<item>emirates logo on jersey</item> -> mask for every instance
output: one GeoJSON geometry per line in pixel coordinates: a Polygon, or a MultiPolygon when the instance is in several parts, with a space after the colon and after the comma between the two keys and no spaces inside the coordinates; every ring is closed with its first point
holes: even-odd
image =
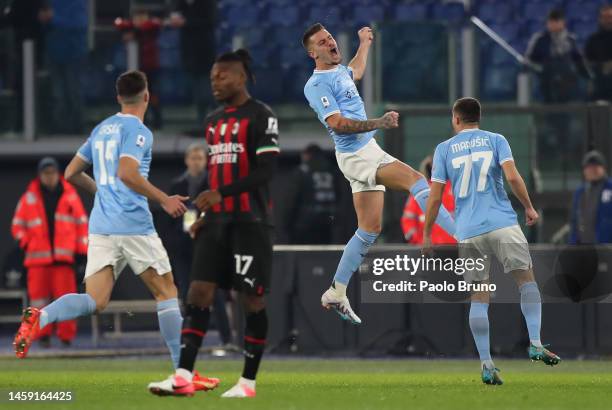
{"type": "Polygon", "coordinates": [[[238,159],[238,154],[245,152],[245,148],[243,144],[239,143],[232,142],[230,143],[221,143],[209,146],[209,150],[210,162],[211,165],[227,163],[236,163],[238,159]]]}

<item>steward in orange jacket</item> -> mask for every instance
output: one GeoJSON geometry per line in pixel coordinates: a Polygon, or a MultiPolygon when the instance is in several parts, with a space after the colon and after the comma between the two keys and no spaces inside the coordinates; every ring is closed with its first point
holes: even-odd
{"type": "MultiPolygon", "coordinates": [[[[410,195],[406,202],[400,221],[404,238],[407,243],[418,245],[422,244],[425,216],[415,199],[410,195]]],[[[453,244],[457,242],[454,237],[450,235],[439,226],[435,224],[432,229],[432,244],[453,244]]],[[[452,191],[451,183],[447,183],[442,197],[442,203],[449,212],[453,213],[455,208],[454,197],[452,191]]],[[[432,156],[426,156],[420,164],[420,170],[430,183],[432,164],[432,156]]]]}
{"type": "MultiPolygon", "coordinates": [[[[74,268],[75,254],[87,254],[88,218],[76,189],[59,175],[58,163],[52,158],[46,157],[39,164],[39,176],[31,182],[19,201],[13,218],[11,231],[13,236],[25,253],[24,265],[28,271],[28,293],[31,305],[37,307],[43,307],[51,301],[65,294],[76,292],[76,282],[74,268]]],[[[69,344],[76,334],[76,321],[69,321],[58,324],[57,335],[64,343],[69,344]]],[[[50,325],[40,331],[39,337],[47,345],[52,329],[50,325]]]]}

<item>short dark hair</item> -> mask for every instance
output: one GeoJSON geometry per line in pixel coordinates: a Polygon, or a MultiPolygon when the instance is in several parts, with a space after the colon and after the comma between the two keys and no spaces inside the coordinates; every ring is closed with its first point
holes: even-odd
{"type": "Polygon", "coordinates": [[[322,24],[317,22],[309,27],[304,33],[302,39],[302,44],[305,49],[308,50],[309,40],[310,42],[310,37],[320,31],[325,29],[325,28],[322,24]]]}
{"type": "Polygon", "coordinates": [[[228,62],[237,62],[241,63],[246,74],[248,79],[253,83],[255,83],[255,77],[252,70],[251,66],[252,60],[250,53],[245,49],[242,48],[231,52],[227,52],[220,55],[216,58],[215,62],[219,63],[228,62]]]}
{"type": "Polygon", "coordinates": [[[479,123],[481,116],[481,107],[480,103],[477,99],[470,97],[466,97],[459,99],[454,103],[452,111],[461,121],[463,123],[479,123]]]}
{"type": "Polygon", "coordinates": [[[560,20],[565,20],[565,14],[562,9],[554,8],[549,11],[547,18],[547,20],[559,21],[560,20]]]}
{"type": "Polygon", "coordinates": [[[116,89],[117,95],[121,97],[124,103],[131,104],[138,102],[135,98],[147,89],[147,78],[145,73],[137,70],[133,70],[124,73],[119,76],[116,82],[116,89]]]}

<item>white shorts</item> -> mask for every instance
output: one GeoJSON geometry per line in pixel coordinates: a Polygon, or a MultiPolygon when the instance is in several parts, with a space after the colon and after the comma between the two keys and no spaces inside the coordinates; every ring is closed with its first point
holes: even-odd
{"type": "Polygon", "coordinates": [[[367,191],[385,191],[385,186],[376,184],[376,174],[379,168],[397,160],[382,150],[373,137],[365,146],[354,152],[348,153],[336,152],[336,156],[339,167],[346,179],[350,182],[351,188],[353,193],[367,191]]]}
{"type": "Polygon", "coordinates": [[[490,265],[493,256],[503,265],[504,273],[508,273],[517,270],[529,270],[532,266],[532,262],[529,251],[528,243],[521,229],[517,224],[463,240],[459,245],[459,258],[483,258],[484,269],[465,270],[464,279],[468,282],[481,282],[489,279],[490,265]]]}
{"type": "Polygon", "coordinates": [[[112,266],[115,281],[128,263],[135,274],[139,275],[149,268],[155,269],[160,276],[171,271],[171,267],[167,253],[157,233],[148,235],[109,235],[89,234],[89,241],[85,279],[101,270],[107,266],[112,266]]]}

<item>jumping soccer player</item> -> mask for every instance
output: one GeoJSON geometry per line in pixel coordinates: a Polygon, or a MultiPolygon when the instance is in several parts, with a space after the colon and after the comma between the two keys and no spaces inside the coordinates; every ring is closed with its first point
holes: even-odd
{"type": "MultiPolygon", "coordinates": [[[[147,181],[152,156],[153,134],[142,122],[149,103],[149,95],[145,73],[132,70],[119,76],[116,83],[117,99],[121,107],[121,112],[109,117],[96,126],[87,140],[81,147],[66,169],[65,178],[96,196],[89,223],[88,259],[85,276],[86,294],[67,294],[40,310],[31,306],[25,309],[21,325],[14,341],[16,355],[20,358],[26,357],[28,350],[38,331],[49,323],[59,322],[103,311],[109,301],[114,284],[127,264],[144,282],[156,300],[160,330],[176,368],[180,352],[180,332],[182,319],[168,256],[156,232],[147,200],[156,201],[171,217],[179,217],[187,210],[183,202],[189,198],[175,195],[170,197],[147,181]],[[84,173],[92,164],[95,180],[84,173]]],[[[218,380],[201,378],[200,390],[216,387],[218,380]]]]}
{"type": "Polygon", "coordinates": [[[279,151],[277,118],[268,106],[252,98],[247,89],[248,80],[253,81],[249,54],[244,49],[219,55],[211,71],[211,85],[215,99],[224,104],[207,117],[205,133],[209,151],[209,191],[205,191],[196,198],[196,206],[206,214],[191,226],[191,231],[195,238],[194,258],[182,332],[179,368],[166,380],[149,384],[151,393],[162,395],[193,395],[192,374],[197,354],[209,325],[210,311],[216,288],[232,288],[240,292],[246,313],[246,323],[244,343],[244,369],[238,383],[221,396],[227,398],[255,397],[255,380],[264,350],[268,325],[264,296],[268,289],[272,260],[272,249],[269,183],[273,176],[279,151]]]}
{"type": "MultiPolygon", "coordinates": [[[[342,58],[334,37],[319,23],[310,27],[303,35],[302,44],[315,63],[314,73],[305,85],[304,92],[310,105],[335,142],[338,165],[351,186],[354,205],[358,221],[358,229],[345,247],[331,286],[322,296],[321,302],[324,307],[333,309],[344,319],[356,324],[362,323],[360,319],[353,311],[346,295],[346,288],[353,273],[357,270],[368,251],[380,234],[385,188],[410,191],[423,210],[429,195],[429,185],[424,176],[409,166],[394,158],[381,149],[374,139],[375,130],[398,127],[399,114],[393,111],[385,113],[382,117],[368,120],[365,112],[364,104],[354,83],[364,76],[369,51],[373,38],[372,30],[366,26],[358,31],[360,45],[355,56],[347,66],[340,65],[342,58]]],[[[455,229],[453,219],[445,208],[436,222],[445,230],[452,235],[455,229]]]]}
{"type": "MultiPolygon", "coordinates": [[[[485,270],[465,272],[464,278],[467,283],[489,283],[490,257],[496,257],[503,266],[505,273],[511,273],[517,284],[521,297],[521,309],[526,322],[530,340],[529,358],[553,366],[562,360],[543,346],[540,339],[541,319],[541,296],[534,277],[528,243],[517,221],[517,216],[504,189],[503,174],[515,195],[524,207],[528,226],[534,225],[539,217],[530,200],[526,186],[515,165],[510,146],[502,135],[478,129],[482,110],[480,104],[475,98],[462,98],[455,102],[452,112],[452,123],[456,135],[438,145],[434,153],[431,193],[427,205],[423,248],[425,253],[431,253],[431,234],[433,222],[437,216],[446,180],[451,182],[456,201],[456,236],[459,242],[459,257],[485,258],[485,270]]],[[[489,291],[472,292],[469,319],[470,326],[481,361],[483,383],[495,385],[503,382],[491,358],[489,342],[489,322],[488,317],[489,291]]]]}

